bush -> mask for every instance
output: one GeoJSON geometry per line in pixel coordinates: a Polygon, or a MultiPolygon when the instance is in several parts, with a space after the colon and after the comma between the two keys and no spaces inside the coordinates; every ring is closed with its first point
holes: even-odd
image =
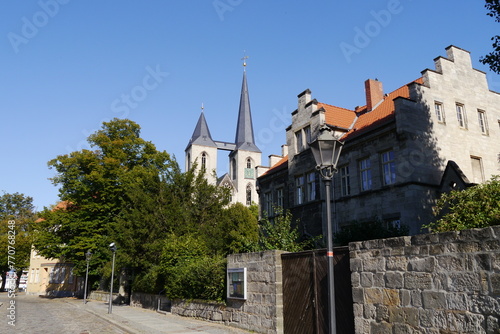
{"type": "Polygon", "coordinates": [[[431,223],[423,227],[438,232],[460,230],[474,228],[480,228],[500,224],[500,176],[495,176],[487,182],[462,190],[455,190],[448,193],[443,193],[438,201],[434,210],[435,216],[440,217],[435,223],[431,223]]]}
{"type": "Polygon", "coordinates": [[[224,300],[226,267],[226,260],[224,256],[220,255],[207,255],[210,253],[206,245],[201,238],[192,235],[188,235],[177,237],[172,235],[166,240],[162,255],[161,271],[165,278],[165,291],[167,296],[171,299],[199,299],[217,301],[219,302],[224,300]]]}

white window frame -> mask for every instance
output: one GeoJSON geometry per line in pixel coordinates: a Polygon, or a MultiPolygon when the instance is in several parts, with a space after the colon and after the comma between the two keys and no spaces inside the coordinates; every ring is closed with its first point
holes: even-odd
{"type": "Polygon", "coordinates": [[[295,195],[297,205],[300,205],[305,203],[305,188],[304,190],[305,182],[304,178],[305,179],[304,175],[300,175],[295,178],[295,183],[296,197],[295,195]]]}
{"type": "Polygon", "coordinates": [[[436,101],[435,102],[434,106],[435,110],[435,114],[438,121],[438,122],[443,123],[445,123],[445,119],[444,108],[443,103],[436,101]]]}
{"type": "Polygon", "coordinates": [[[367,191],[372,189],[372,183],[371,162],[369,157],[364,159],[359,160],[359,164],[360,186],[361,191],[367,191]]]}
{"type": "Polygon", "coordinates": [[[467,129],[467,120],[465,107],[464,105],[460,103],[456,103],[456,108],[457,120],[460,128],[467,129]]]}
{"type": "Polygon", "coordinates": [[[480,130],[483,135],[488,135],[489,133],[487,118],[486,113],[484,110],[478,109],[478,119],[480,130]]]}
{"type": "Polygon", "coordinates": [[[349,196],[351,193],[350,176],[349,169],[349,165],[347,165],[340,168],[339,172],[341,180],[341,192],[342,196],[349,196]]]}
{"type": "Polygon", "coordinates": [[[382,153],[381,154],[382,173],[383,183],[385,185],[391,185],[395,183],[396,181],[396,173],[395,158],[395,154],[393,150],[389,150],[382,153]]]}
{"type": "Polygon", "coordinates": [[[317,194],[316,187],[317,179],[316,174],[314,171],[306,174],[307,190],[307,200],[309,201],[313,201],[317,199],[317,194]]]}

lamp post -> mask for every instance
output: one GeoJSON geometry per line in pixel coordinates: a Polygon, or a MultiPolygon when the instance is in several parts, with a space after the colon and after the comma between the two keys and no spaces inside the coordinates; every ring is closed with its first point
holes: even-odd
{"type": "Polygon", "coordinates": [[[319,134],[317,138],[309,144],[315,159],[316,167],[319,171],[325,184],[327,220],[327,256],[328,272],[327,276],[328,282],[328,307],[330,313],[329,318],[329,334],[336,334],[335,294],[334,285],[333,245],[332,224],[331,214],[330,191],[333,176],[337,171],[336,167],[344,143],[340,141],[341,136],[349,130],[338,127],[330,127],[324,124],[319,130],[319,134]]]}
{"type": "Polygon", "coordinates": [[[90,251],[91,250],[88,250],[85,255],[86,255],[86,260],[87,264],[86,269],[85,286],[84,291],[84,304],[86,304],[87,290],[88,280],[89,262],[91,258],[92,254],[90,251]]]}
{"type": "Polygon", "coordinates": [[[113,252],[112,265],[111,279],[110,294],[109,299],[108,314],[111,314],[112,312],[113,288],[114,272],[115,259],[116,249],[117,249],[115,244],[114,242],[109,245],[110,250],[113,252]]]}

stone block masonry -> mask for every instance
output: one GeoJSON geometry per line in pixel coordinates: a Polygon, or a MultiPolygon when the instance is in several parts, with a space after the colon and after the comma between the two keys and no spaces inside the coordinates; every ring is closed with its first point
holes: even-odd
{"type": "Polygon", "coordinates": [[[189,301],[172,301],[171,312],[179,315],[199,318],[247,330],[255,333],[278,334],[283,333],[283,305],[282,282],[281,255],[284,251],[266,251],[254,253],[234,254],[228,256],[228,269],[247,268],[247,300],[227,299],[227,305],[203,302],[189,301]]]}
{"type": "Polygon", "coordinates": [[[445,333],[483,333],[487,334],[500,333],[500,225],[487,228],[411,236],[351,243],[350,248],[355,324],[355,334],[393,333],[420,333],[424,334],[445,333]]]}

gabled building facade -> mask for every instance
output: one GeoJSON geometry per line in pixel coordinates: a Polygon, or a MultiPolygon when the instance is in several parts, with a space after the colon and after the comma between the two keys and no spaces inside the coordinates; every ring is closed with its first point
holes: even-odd
{"type": "Polygon", "coordinates": [[[311,92],[307,90],[298,95],[298,109],[292,113],[292,123],[287,129],[286,135],[288,154],[281,163],[273,166],[258,179],[262,215],[272,215],[268,208],[277,204],[277,195],[283,188],[286,192],[283,207],[290,210],[299,221],[303,233],[315,235],[322,234],[326,236],[324,190],[321,179],[315,169],[315,162],[308,145],[316,136],[321,125],[346,128],[350,130],[342,139],[345,143],[338,165],[338,173],[334,176],[332,200],[332,212],[334,219],[334,231],[354,222],[384,221],[388,224],[409,226],[412,234],[420,233],[422,225],[433,221],[432,207],[440,193],[455,187],[463,187],[488,180],[492,175],[500,174],[499,156],[500,150],[500,94],[489,90],[485,73],[472,68],[469,52],[453,46],[446,48],[447,56],[435,58],[435,70],[422,70],[421,77],[386,95],[381,81],[369,80],[365,81],[366,104],[353,110],[341,108],[319,102],[311,98],[311,92]]]}
{"type": "Polygon", "coordinates": [[[244,71],[236,130],[236,134],[234,143],[213,140],[203,111],[202,112],[189,143],[185,150],[186,171],[192,168],[196,165],[197,169],[205,174],[205,176],[210,183],[221,186],[228,187],[231,191],[231,203],[239,202],[248,206],[254,203],[258,203],[258,197],[256,188],[257,168],[261,163],[261,152],[255,143],[249,96],[246,75],[246,71],[244,71]],[[217,177],[217,155],[220,150],[229,151],[229,173],[217,177]]]}

